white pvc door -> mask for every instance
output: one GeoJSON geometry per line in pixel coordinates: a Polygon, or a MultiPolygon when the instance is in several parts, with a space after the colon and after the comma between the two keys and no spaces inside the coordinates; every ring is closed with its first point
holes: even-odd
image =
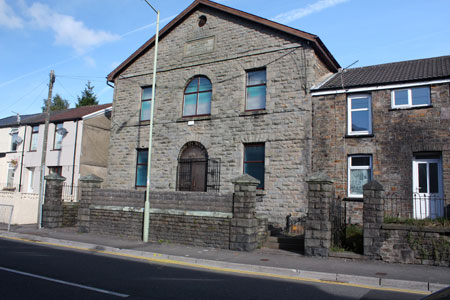
{"type": "Polygon", "coordinates": [[[432,218],[443,217],[443,212],[442,181],[442,167],[440,159],[417,159],[413,161],[413,195],[414,217],[416,219],[432,218]]]}

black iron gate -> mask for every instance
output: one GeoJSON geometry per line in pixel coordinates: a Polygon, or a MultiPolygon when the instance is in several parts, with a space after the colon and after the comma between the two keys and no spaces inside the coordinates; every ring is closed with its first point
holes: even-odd
{"type": "Polygon", "coordinates": [[[330,210],[331,232],[331,242],[332,246],[341,248],[344,246],[346,237],[346,210],[343,206],[343,200],[339,197],[332,200],[330,206],[330,210]]]}
{"type": "Polygon", "coordinates": [[[177,182],[177,191],[209,191],[218,192],[220,189],[220,159],[203,159],[194,158],[190,159],[178,159],[177,182]]]}

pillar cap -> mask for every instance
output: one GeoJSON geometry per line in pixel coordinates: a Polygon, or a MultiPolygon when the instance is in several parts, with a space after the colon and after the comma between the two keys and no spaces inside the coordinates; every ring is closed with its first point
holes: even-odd
{"type": "Polygon", "coordinates": [[[247,174],[243,174],[243,175],[236,178],[232,180],[232,183],[235,184],[254,185],[258,185],[260,182],[260,181],[253,177],[247,174]]]}
{"type": "Polygon", "coordinates": [[[92,174],[87,174],[89,175],[84,176],[79,179],[79,181],[86,183],[92,182],[96,182],[100,183],[103,182],[103,179],[97,176],[92,174]]]}
{"type": "Polygon", "coordinates": [[[66,178],[56,173],[54,173],[44,176],[44,179],[48,181],[65,181],[66,179],[66,178]]]}
{"type": "Polygon", "coordinates": [[[383,186],[377,181],[376,180],[372,180],[363,186],[363,190],[384,190],[383,186]]]}
{"type": "Polygon", "coordinates": [[[333,183],[333,180],[328,176],[324,173],[320,172],[316,172],[311,174],[307,177],[306,182],[320,182],[333,183]]]}

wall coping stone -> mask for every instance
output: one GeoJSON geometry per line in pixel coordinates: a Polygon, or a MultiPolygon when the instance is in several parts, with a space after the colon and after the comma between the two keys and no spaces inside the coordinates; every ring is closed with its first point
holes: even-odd
{"type": "Polygon", "coordinates": [[[247,174],[243,174],[243,175],[236,178],[232,180],[233,185],[234,184],[245,185],[257,185],[261,182],[260,181],[253,177],[247,174]]]}
{"type": "Polygon", "coordinates": [[[48,181],[60,181],[62,182],[66,180],[66,178],[56,173],[52,173],[52,174],[44,176],[44,179],[48,181]]]}
{"type": "Polygon", "coordinates": [[[426,226],[428,227],[398,224],[383,224],[381,228],[381,229],[392,230],[402,230],[413,231],[422,232],[441,233],[450,233],[450,228],[442,228],[434,227],[426,226]]]}
{"type": "Polygon", "coordinates": [[[373,180],[363,186],[363,190],[376,190],[383,191],[384,189],[382,185],[377,181],[375,180],[373,180]]]}
{"type": "Polygon", "coordinates": [[[88,183],[89,182],[99,182],[99,183],[103,182],[103,179],[95,175],[91,174],[84,176],[79,179],[80,181],[88,183]]]}
{"type": "Polygon", "coordinates": [[[306,182],[318,182],[329,183],[333,183],[333,181],[330,177],[325,174],[320,172],[316,172],[316,173],[311,174],[307,177],[306,182]]]}

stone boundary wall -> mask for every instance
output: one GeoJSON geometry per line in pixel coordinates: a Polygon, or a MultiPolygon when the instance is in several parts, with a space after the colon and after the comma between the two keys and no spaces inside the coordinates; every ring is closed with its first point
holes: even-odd
{"type": "Polygon", "coordinates": [[[72,227],[76,225],[77,223],[78,210],[79,206],[78,203],[74,202],[63,202],[62,206],[63,210],[63,214],[62,225],[64,227],[72,227]]]}
{"type": "Polygon", "coordinates": [[[391,263],[397,263],[418,264],[442,266],[450,267],[450,228],[442,229],[438,228],[426,227],[408,226],[396,224],[383,224],[380,231],[381,240],[380,255],[382,260],[391,263]]]}

